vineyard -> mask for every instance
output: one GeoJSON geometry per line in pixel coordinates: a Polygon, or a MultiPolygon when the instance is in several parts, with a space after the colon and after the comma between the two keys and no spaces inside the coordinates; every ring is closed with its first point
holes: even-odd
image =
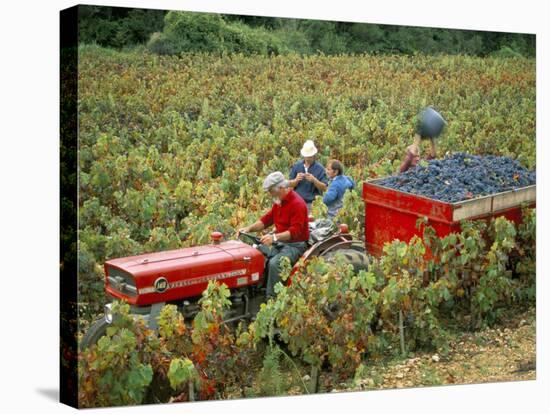
{"type": "MultiPolygon", "coordinates": [[[[362,180],[395,174],[413,137],[418,111],[429,104],[441,111],[449,125],[437,144],[440,155],[459,151],[471,154],[508,156],[529,170],[535,169],[535,60],[526,58],[483,58],[463,56],[259,56],[193,54],[173,57],[137,52],[117,52],[93,46],[79,47],[79,284],[80,331],[84,331],[106,302],[102,263],[111,258],[209,243],[211,231],[219,230],[229,239],[239,227],[253,222],[269,207],[271,198],[261,190],[262,179],[275,169],[287,174],[306,138],[315,140],[320,163],[339,158],[358,185],[347,194],[337,220],[347,224],[355,238],[362,239],[365,209],[360,193],[362,180]]],[[[392,357],[402,358],[425,349],[444,354],[459,331],[474,332],[500,323],[510,309],[531,309],[535,302],[535,210],[524,209],[524,222],[517,226],[503,218],[487,222],[466,223],[461,231],[440,239],[421,219],[417,224],[424,234],[409,241],[388,243],[381,258],[359,274],[340,260],[330,264],[318,258],[294,275],[291,286],[277,285],[278,298],[263,305],[253,324],[234,327],[222,323],[230,292],[224,285],[211,284],[202,296],[200,313],[191,321],[184,320],[171,304],[162,308],[157,335],[130,317],[127,304],[115,304],[115,321],[97,345],[79,356],[80,402],[83,406],[98,406],[212,399],[314,392],[353,387],[368,374],[371,363],[392,357]],[[433,257],[423,258],[427,248],[433,257]]],[[[325,213],[319,198],[312,209],[317,218],[325,213]]]]}

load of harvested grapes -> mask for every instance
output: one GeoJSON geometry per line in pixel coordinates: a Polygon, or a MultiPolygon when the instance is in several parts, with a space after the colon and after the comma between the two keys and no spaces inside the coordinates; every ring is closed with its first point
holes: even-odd
{"type": "Polygon", "coordinates": [[[508,157],[491,155],[483,156],[460,153],[455,153],[444,158],[421,162],[415,167],[403,173],[379,180],[376,184],[406,192],[420,195],[446,202],[456,202],[515,189],[536,184],[536,174],[520,165],[518,161],[508,157]]]}

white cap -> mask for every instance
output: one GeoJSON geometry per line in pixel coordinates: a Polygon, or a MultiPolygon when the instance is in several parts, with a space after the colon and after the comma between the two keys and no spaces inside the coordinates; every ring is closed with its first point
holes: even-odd
{"type": "Polygon", "coordinates": [[[307,140],[304,144],[301,150],[301,155],[304,157],[309,157],[313,156],[317,153],[317,149],[314,144],[315,143],[311,140],[307,140]]]}
{"type": "Polygon", "coordinates": [[[263,183],[263,188],[266,192],[267,191],[274,186],[285,182],[286,180],[284,176],[281,171],[275,171],[277,172],[270,173],[265,179],[263,183]]]}

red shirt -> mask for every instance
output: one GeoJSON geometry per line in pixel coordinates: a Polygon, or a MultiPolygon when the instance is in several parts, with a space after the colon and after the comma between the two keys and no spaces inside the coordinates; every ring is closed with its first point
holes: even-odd
{"type": "Polygon", "coordinates": [[[272,208],[266,213],[260,219],[266,228],[274,224],[276,233],[280,233],[286,231],[290,231],[291,238],[288,242],[300,242],[309,240],[309,224],[307,206],[304,200],[294,191],[290,190],[284,199],[282,199],[281,204],[273,204],[272,208]]]}

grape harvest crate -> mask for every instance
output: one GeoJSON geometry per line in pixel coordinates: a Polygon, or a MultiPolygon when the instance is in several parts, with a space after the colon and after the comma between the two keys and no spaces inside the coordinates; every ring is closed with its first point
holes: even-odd
{"type": "Polygon", "coordinates": [[[367,251],[371,254],[380,256],[385,243],[397,239],[408,242],[414,234],[420,236],[422,231],[416,228],[416,220],[421,217],[427,217],[429,223],[435,230],[439,237],[443,237],[452,232],[460,232],[460,221],[466,219],[476,220],[504,216],[518,224],[522,219],[522,206],[535,207],[536,203],[536,184],[512,190],[453,203],[444,202],[426,197],[389,188],[376,184],[382,177],[364,182],[363,187],[363,197],[365,204],[365,243],[367,251]]]}

